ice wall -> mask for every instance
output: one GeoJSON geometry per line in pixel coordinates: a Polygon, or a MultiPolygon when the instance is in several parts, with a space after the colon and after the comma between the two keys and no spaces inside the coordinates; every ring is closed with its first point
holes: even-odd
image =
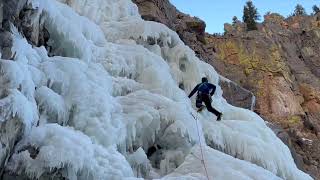
{"type": "Polygon", "coordinates": [[[16,54],[14,61],[0,60],[0,82],[4,84],[0,89],[2,93],[0,101],[1,121],[10,121],[12,117],[17,117],[26,127],[23,138],[17,145],[5,170],[23,176],[42,178],[49,176],[66,177],[70,179],[135,179],[135,177],[173,179],[205,179],[204,173],[199,158],[198,137],[194,115],[199,120],[200,134],[205,150],[206,163],[210,170],[210,179],[280,179],[311,179],[309,176],[298,170],[287,147],[280,141],[259,116],[250,111],[231,106],[222,97],[222,91],[219,85],[212,104],[224,114],[222,122],[216,122],[214,115],[207,112],[197,114],[186,94],[205,76],[213,83],[217,84],[219,76],[211,66],[199,60],[191,49],[184,45],[176,33],[159,23],[143,21],[138,13],[137,7],[129,0],[39,0],[29,1],[34,8],[38,8],[45,26],[50,34],[49,44],[53,57],[49,57],[45,47],[33,47],[12,27],[14,42],[13,50],[16,54]],[[143,151],[156,144],[163,147],[148,159],[143,151]]]}

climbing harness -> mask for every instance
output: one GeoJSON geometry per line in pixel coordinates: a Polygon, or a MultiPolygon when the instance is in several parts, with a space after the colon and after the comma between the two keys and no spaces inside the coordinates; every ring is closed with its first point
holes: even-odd
{"type": "Polygon", "coordinates": [[[200,133],[198,125],[198,117],[199,111],[197,111],[197,115],[195,117],[191,112],[191,114],[195,120],[196,122],[197,131],[199,140],[200,149],[201,155],[201,159],[197,157],[197,156],[193,154],[197,159],[201,160],[201,162],[205,170],[206,175],[208,180],[210,180],[209,177],[206,165],[204,159],[203,151],[202,146],[201,140],[200,133]]]}

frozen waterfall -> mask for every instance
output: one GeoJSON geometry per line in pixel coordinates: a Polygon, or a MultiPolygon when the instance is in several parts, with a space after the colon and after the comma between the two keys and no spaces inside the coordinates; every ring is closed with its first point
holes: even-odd
{"type": "MultiPolygon", "coordinates": [[[[49,43],[53,57],[49,56],[45,47],[32,47],[12,25],[14,43],[12,49],[16,54],[13,61],[0,60],[0,122],[15,121],[22,123],[24,127],[22,140],[17,144],[6,166],[6,171],[13,172],[18,175],[43,179],[56,176],[82,180],[135,179],[143,178],[152,179],[206,179],[201,161],[195,120],[192,115],[196,115],[199,121],[201,140],[205,144],[204,151],[205,162],[208,167],[210,178],[215,180],[240,179],[272,180],[270,179],[307,180],[312,178],[298,169],[295,164],[288,148],[276,136],[261,118],[251,111],[231,106],[222,97],[222,90],[218,86],[213,105],[224,114],[222,122],[215,122],[215,116],[205,111],[198,115],[186,94],[205,76],[213,83],[217,84],[220,77],[213,67],[199,60],[191,49],[184,45],[177,34],[162,24],[142,20],[135,5],[129,0],[29,0],[33,7],[38,9],[44,24],[50,35],[49,43]],[[148,158],[145,152],[155,144],[162,147],[148,158]]],[[[8,137],[14,130],[15,126],[7,126],[8,137]]],[[[0,144],[0,160],[4,148],[0,144]]]]}

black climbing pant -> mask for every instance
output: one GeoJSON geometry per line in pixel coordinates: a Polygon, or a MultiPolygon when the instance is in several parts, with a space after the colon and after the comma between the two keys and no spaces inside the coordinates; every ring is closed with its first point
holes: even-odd
{"type": "Polygon", "coordinates": [[[217,110],[212,107],[211,103],[212,99],[211,101],[211,96],[209,94],[199,93],[197,96],[196,102],[196,106],[197,108],[201,108],[203,105],[202,103],[203,101],[208,111],[214,114],[218,117],[222,116],[221,115],[221,113],[217,111],[217,110]]]}

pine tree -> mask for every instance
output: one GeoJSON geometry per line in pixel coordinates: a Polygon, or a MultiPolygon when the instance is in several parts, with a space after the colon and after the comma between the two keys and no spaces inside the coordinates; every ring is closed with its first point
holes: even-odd
{"type": "Polygon", "coordinates": [[[259,15],[257,9],[253,4],[251,0],[249,0],[248,2],[247,0],[245,7],[244,5],[243,16],[243,20],[247,25],[247,31],[256,30],[257,30],[257,25],[256,20],[259,20],[259,15]]]}
{"type": "Polygon", "coordinates": [[[233,26],[234,25],[238,22],[238,18],[235,16],[233,16],[232,21],[233,26]]]}
{"type": "Polygon", "coordinates": [[[320,12],[320,8],[316,5],[315,4],[312,8],[314,12],[314,14],[318,14],[316,13],[320,12]]]}
{"type": "Polygon", "coordinates": [[[294,16],[303,16],[307,15],[305,10],[303,6],[299,4],[297,4],[294,11],[294,16]]]}

